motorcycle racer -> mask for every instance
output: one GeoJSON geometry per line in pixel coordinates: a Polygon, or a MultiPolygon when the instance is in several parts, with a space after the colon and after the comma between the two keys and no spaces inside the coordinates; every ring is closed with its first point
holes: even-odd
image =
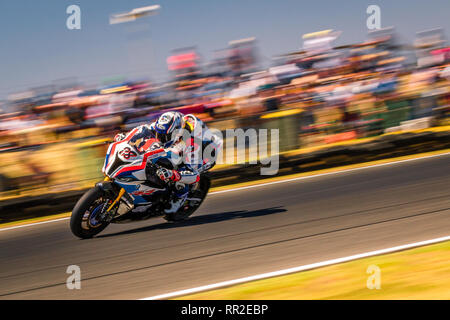
{"type": "MultiPolygon", "coordinates": [[[[176,188],[175,199],[171,201],[171,207],[165,210],[165,213],[175,213],[185,202],[189,192],[189,186],[194,184],[200,180],[200,171],[209,170],[215,165],[218,153],[222,146],[222,140],[218,135],[212,134],[205,124],[199,119],[192,114],[184,115],[179,112],[171,111],[163,114],[154,122],[149,125],[145,124],[137,127],[138,131],[133,136],[130,142],[133,143],[140,152],[144,152],[151,148],[150,150],[161,147],[165,148],[169,159],[175,169],[159,168],[156,173],[162,181],[175,183],[176,188]],[[156,138],[161,144],[151,144],[151,146],[147,146],[146,142],[152,138],[156,138]],[[205,157],[198,153],[206,150],[210,150],[210,154],[205,157]],[[183,163],[179,166],[174,159],[184,159],[183,163]]],[[[115,141],[121,141],[128,135],[121,133],[115,136],[115,141]]]]}

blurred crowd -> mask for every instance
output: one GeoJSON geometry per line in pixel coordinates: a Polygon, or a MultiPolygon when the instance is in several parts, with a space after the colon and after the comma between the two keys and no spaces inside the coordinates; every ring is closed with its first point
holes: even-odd
{"type": "Polygon", "coordinates": [[[81,139],[110,137],[119,131],[125,131],[140,124],[150,122],[167,110],[177,110],[183,113],[193,113],[214,128],[259,128],[266,119],[276,119],[278,127],[285,125],[284,118],[296,119],[288,134],[294,141],[288,148],[308,147],[382,134],[387,132],[426,128],[431,126],[448,124],[450,90],[450,50],[440,29],[418,33],[416,41],[410,45],[400,44],[392,28],[369,33],[367,41],[349,45],[336,47],[334,43],[341,33],[330,30],[303,35],[303,50],[274,57],[270,67],[262,68],[259,60],[256,40],[252,38],[232,41],[226,49],[218,50],[213,61],[205,63],[194,48],[185,48],[174,51],[167,61],[172,80],[166,83],[158,83],[146,80],[127,81],[88,89],[77,83],[67,84],[62,88],[49,86],[12,95],[0,105],[0,153],[60,142],[77,141],[81,139]]]}

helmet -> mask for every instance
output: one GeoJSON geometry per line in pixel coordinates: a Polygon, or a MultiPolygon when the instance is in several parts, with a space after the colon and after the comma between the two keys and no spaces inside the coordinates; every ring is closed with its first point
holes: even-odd
{"type": "Polygon", "coordinates": [[[180,132],[183,127],[184,122],[182,113],[176,112],[166,112],[159,117],[155,124],[156,138],[164,144],[170,141],[175,139],[180,132]]]}

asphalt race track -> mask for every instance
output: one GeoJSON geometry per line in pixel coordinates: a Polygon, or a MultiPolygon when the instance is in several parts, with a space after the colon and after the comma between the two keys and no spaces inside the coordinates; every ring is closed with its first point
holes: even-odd
{"type": "Polygon", "coordinates": [[[296,266],[449,235],[450,229],[450,155],[443,156],[271,185],[237,191],[209,195],[202,207],[190,220],[179,224],[169,224],[160,218],[131,224],[111,225],[95,239],[79,240],[71,234],[68,220],[10,230],[0,231],[0,299],[136,299],[296,266]],[[78,265],[81,269],[81,290],[69,290],[66,286],[68,265],[78,265]]]}

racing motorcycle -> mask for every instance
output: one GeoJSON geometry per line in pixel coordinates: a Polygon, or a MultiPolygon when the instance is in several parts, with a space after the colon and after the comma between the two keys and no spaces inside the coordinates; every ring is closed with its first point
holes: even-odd
{"type": "Polygon", "coordinates": [[[185,220],[197,210],[205,199],[211,184],[207,171],[200,168],[200,180],[189,186],[189,192],[185,202],[177,212],[166,214],[164,210],[170,208],[170,202],[175,199],[176,189],[182,187],[173,182],[163,182],[155,173],[160,168],[175,169],[173,162],[168,159],[168,153],[162,146],[152,150],[152,146],[157,145],[157,139],[149,139],[142,148],[138,148],[133,141],[133,130],[124,140],[112,143],[109,145],[102,171],[106,176],[104,181],[98,183],[81,197],[73,209],[70,222],[71,231],[76,236],[83,239],[91,238],[101,232],[111,223],[125,223],[158,217],[162,217],[170,222],[175,222],[185,220]]]}

